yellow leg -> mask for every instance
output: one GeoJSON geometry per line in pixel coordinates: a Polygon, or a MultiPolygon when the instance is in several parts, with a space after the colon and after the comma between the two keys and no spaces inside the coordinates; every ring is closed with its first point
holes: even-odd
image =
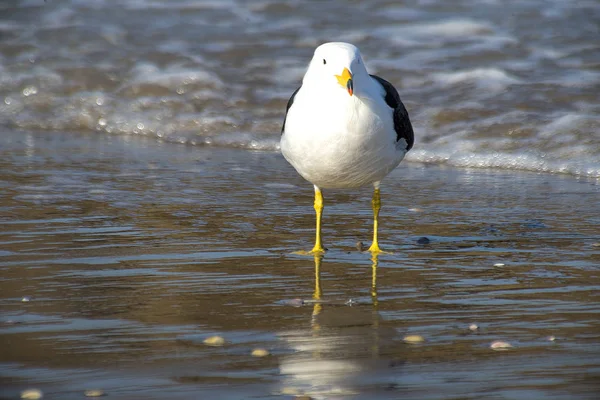
{"type": "Polygon", "coordinates": [[[315,254],[324,253],[324,249],[322,244],[321,231],[321,225],[323,209],[324,207],[323,202],[323,198],[321,190],[315,185],[315,194],[314,207],[316,214],[316,235],[315,244],[311,252],[311,253],[315,254]]]}
{"type": "Polygon", "coordinates": [[[381,205],[380,196],[380,191],[378,186],[375,186],[372,201],[372,206],[374,219],[373,228],[373,241],[371,245],[368,250],[370,252],[373,254],[377,254],[382,252],[378,244],[378,221],[379,213],[381,205]]]}
{"type": "Polygon", "coordinates": [[[323,198],[322,193],[319,188],[315,185],[315,193],[314,208],[316,212],[316,234],[315,245],[311,251],[299,251],[293,252],[293,254],[306,255],[324,255],[325,250],[322,244],[321,233],[321,224],[323,208],[323,198]]]}

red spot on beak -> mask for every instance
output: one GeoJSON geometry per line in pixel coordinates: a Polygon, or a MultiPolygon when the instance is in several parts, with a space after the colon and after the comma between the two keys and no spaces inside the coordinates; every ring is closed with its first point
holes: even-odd
{"type": "Polygon", "coordinates": [[[346,88],[350,96],[354,95],[353,94],[353,77],[350,71],[346,68],[345,67],[341,75],[336,75],[337,80],[340,85],[346,88]]]}

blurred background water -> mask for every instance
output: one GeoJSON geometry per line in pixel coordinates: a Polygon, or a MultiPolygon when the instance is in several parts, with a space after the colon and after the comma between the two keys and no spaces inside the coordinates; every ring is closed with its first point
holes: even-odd
{"type": "Polygon", "coordinates": [[[418,141],[406,161],[469,167],[531,170],[600,178],[600,40],[600,2],[593,0],[496,0],[348,1],[316,2],[289,1],[113,0],[4,0],[0,5],[0,125],[10,129],[41,131],[68,131],[142,135],[188,144],[276,150],[285,104],[300,81],[314,48],[324,41],[349,41],[360,47],[371,73],[380,74],[396,85],[411,115],[418,141]]]}

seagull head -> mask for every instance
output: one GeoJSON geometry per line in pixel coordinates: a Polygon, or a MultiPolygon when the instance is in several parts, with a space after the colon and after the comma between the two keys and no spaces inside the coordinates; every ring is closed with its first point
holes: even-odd
{"type": "Polygon", "coordinates": [[[303,85],[317,85],[322,88],[328,87],[345,90],[351,96],[355,93],[355,86],[360,86],[360,81],[365,79],[368,75],[360,54],[358,48],[351,44],[340,42],[331,42],[320,45],[315,51],[304,78],[303,85]]]}

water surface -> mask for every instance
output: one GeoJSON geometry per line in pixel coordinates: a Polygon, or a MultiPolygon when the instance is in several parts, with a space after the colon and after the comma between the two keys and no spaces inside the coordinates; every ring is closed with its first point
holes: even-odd
{"type": "Polygon", "coordinates": [[[291,398],[298,393],[317,398],[410,398],[595,399],[600,375],[599,261],[600,255],[598,184],[596,180],[522,172],[446,169],[407,162],[383,181],[381,244],[391,252],[374,260],[354,247],[357,241],[369,242],[371,232],[370,189],[325,193],[324,237],[329,250],[322,260],[290,254],[313,245],[312,186],[301,180],[279,154],[162,143],[142,137],[46,133],[3,133],[0,145],[0,282],[1,398],[18,398],[20,390],[34,386],[44,391],[45,398],[78,399],[86,389],[100,388],[114,399],[156,398],[291,398]],[[202,340],[216,334],[227,340],[223,347],[205,346],[202,340]],[[421,334],[427,341],[416,346],[402,342],[406,334],[421,334]],[[495,340],[509,341],[514,348],[496,352],[488,347],[495,340]],[[262,359],[250,356],[254,348],[267,348],[272,354],[262,359]],[[472,322],[480,327],[475,333],[467,329],[472,322]],[[429,244],[417,243],[425,235],[429,244]]]}

